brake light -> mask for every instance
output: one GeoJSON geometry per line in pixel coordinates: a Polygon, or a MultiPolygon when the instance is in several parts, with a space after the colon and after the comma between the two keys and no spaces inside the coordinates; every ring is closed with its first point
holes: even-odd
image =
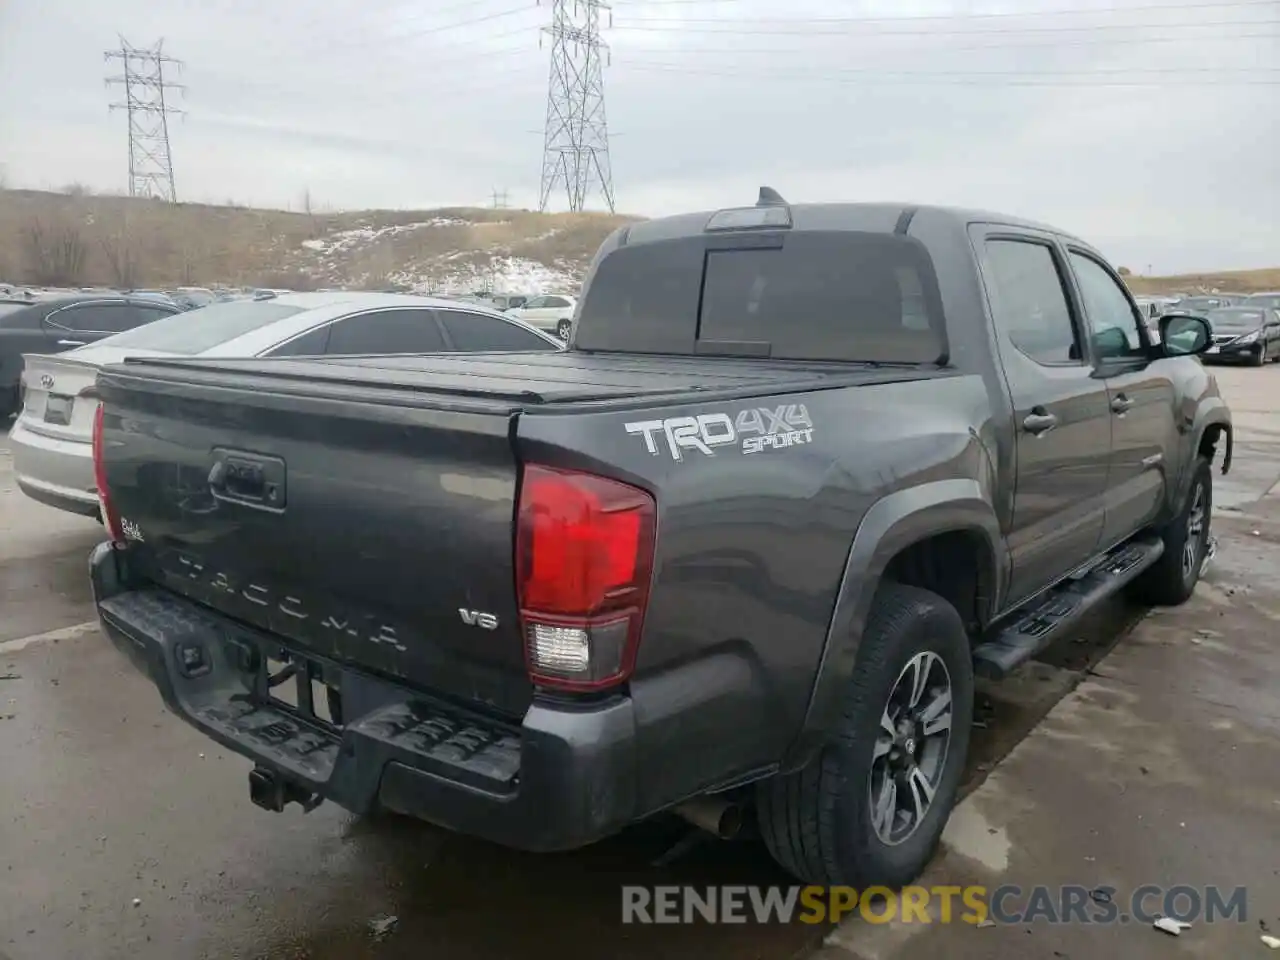
{"type": "Polygon", "coordinates": [[[112,540],[118,543],[124,543],[124,538],[121,525],[111,502],[109,491],[106,481],[106,471],[104,453],[103,428],[104,407],[100,401],[95,409],[92,436],[92,446],[95,482],[98,493],[103,522],[112,540]]]}
{"type": "Polygon", "coordinates": [[[524,470],[517,516],[516,545],[517,585],[528,673],[536,684],[568,690],[597,690],[624,682],[632,672],[649,593],[656,531],[656,504],[649,492],[618,481],[584,473],[528,464],[524,470]]]}

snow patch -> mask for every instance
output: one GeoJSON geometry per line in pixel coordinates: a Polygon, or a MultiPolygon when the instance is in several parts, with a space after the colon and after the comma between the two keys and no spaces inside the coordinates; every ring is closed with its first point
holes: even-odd
{"type": "Polygon", "coordinates": [[[314,239],[303,241],[301,245],[306,249],[326,255],[351,251],[358,248],[371,245],[384,238],[428,228],[467,226],[477,226],[471,222],[460,218],[436,217],[428,220],[382,227],[362,226],[333,232],[323,239],[314,239]]]}
{"type": "Polygon", "coordinates": [[[471,262],[464,264],[451,263],[462,254],[454,254],[440,259],[435,270],[428,266],[411,266],[387,275],[387,283],[423,294],[433,293],[464,294],[484,290],[500,293],[514,293],[530,295],[574,290],[580,283],[579,269],[568,263],[550,267],[536,261],[511,256],[494,256],[486,263],[471,262]]]}

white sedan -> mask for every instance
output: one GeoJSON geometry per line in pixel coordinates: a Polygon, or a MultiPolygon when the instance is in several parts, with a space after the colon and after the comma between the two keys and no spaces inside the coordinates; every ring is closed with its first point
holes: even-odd
{"type": "Polygon", "coordinates": [[[98,402],[89,395],[99,367],[131,357],[288,357],[395,354],[554,351],[565,349],[563,342],[506,314],[475,305],[409,295],[350,292],[260,295],[253,299],[224,302],[177,314],[57,355],[25,354],[24,406],[9,436],[18,487],[32,499],[68,511],[98,517],[99,506],[92,464],[92,425],[98,402]]]}

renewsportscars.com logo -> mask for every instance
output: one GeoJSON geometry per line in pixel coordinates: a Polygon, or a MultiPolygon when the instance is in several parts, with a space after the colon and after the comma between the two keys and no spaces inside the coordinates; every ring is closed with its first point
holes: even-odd
{"type": "Polygon", "coordinates": [[[724,412],[631,422],[624,425],[628,434],[642,436],[649,454],[657,456],[663,446],[674,460],[682,462],[686,451],[695,451],[707,456],[714,456],[717,447],[738,446],[743,454],[752,454],[810,443],[813,439],[814,429],[806,405],[802,404],[783,404],[775,408],[757,407],[740,410],[733,417],[724,412]]]}
{"type": "Polygon", "coordinates": [[[843,886],[766,887],[748,886],[693,887],[683,886],[622,886],[622,922],[626,924],[777,923],[833,924],[854,915],[869,923],[1000,925],[1123,925],[1131,923],[1150,925],[1163,918],[1179,923],[1248,922],[1248,891],[1243,887],[1141,885],[1124,894],[1115,887],[1071,884],[1059,886],[1002,886],[916,885],[894,891],[882,886],[860,890],[843,886]]]}

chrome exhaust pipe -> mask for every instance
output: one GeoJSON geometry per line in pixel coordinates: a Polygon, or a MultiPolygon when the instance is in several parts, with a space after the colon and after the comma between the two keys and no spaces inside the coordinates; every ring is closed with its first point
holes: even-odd
{"type": "Polygon", "coordinates": [[[742,807],[738,804],[711,796],[702,796],[684,802],[673,808],[673,812],[695,826],[722,839],[727,840],[735,838],[742,829],[744,819],[742,807]]]}

